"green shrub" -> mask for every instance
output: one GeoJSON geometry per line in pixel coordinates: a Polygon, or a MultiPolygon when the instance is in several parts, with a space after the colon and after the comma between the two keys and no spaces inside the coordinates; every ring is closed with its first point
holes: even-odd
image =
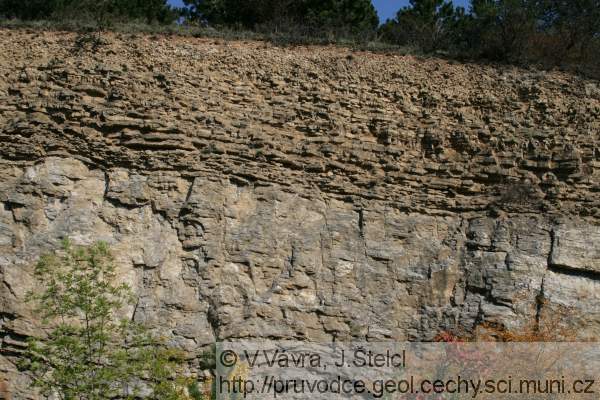
{"type": "Polygon", "coordinates": [[[125,284],[117,284],[113,259],[106,245],[102,243],[87,247],[77,247],[65,240],[61,251],[48,254],[41,257],[35,268],[35,276],[42,287],[42,291],[29,294],[29,300],[35,302],[39,315],[42,319],[42,329],[48,334],[43,338],[30,340],[24,365],[31,373],[35,384],[45,396],[54,395],[61,399],[95,400],[121,398],[136,398],[143,390],[151,393],[148,399],[173,400],[184,399],[186,381],[177,375],[182,372],[183,358],[181,352],[167,346],[162,339],[154,335],[144,326],[122,316],[123,308],[134,304],[134,297],[130,288],[125,284]]]}

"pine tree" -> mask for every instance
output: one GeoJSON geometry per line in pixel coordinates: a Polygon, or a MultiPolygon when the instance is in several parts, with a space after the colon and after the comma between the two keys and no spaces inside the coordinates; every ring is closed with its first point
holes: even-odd
{"type": "Polygon", "coordinates": [[[426,51],[430,51],[447,48],[451,44],[455,28],[464,16],[464,10],[460,8],[454,8],[450,0],[410,0],[410,5],[399,10],[395,19],[386,23],[382,28],[382,33],[385,39],[403,45],[412,45],[426,51]]]}
{"type": "Polygon", "coordinates": [[[276,27],[280,26],[291,25],[295,28],[301,28],[318,29],[324,31],[344,29],[348,31],[361,32],[367,30],[374,31],[378,24],[377,13],[370,0],[183,0],[189,8],[189,19],[197,21],[203,21],[212,25],[221,25],[254,29],[259,26],[264,25],[276,27]]]}
{"type": "Polygon", "coordinates": [[[600,38],[600,0],[544,0],[540,2],[543,9],[543,27],[546,33],[554,37],[561,39],[558,44],[555,40],[556,47],[557,57],[562,58],[572,55],[578,59],[585,58],[600,38]]]}
{"type": "Polygon", "coordinates": [[[542,15],[542,8],[539,1],[533,0],[472,0],[471,11],[473,19],[472,35],[477,38],[479,50],[483,55],[489,58],[512,61],[519,61],[525,58],[529,41],[536,30],[536,26],[542,15]]]}

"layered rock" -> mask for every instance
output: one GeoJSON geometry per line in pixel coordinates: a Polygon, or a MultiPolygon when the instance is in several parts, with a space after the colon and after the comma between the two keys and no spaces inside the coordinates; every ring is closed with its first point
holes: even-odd
{"type": "Polygon", "coordinates": [[[41,334],[24,293],[36,287],[31,274],[34,261],[66,237],[85,245],[101,239],[111,244],[122,280],[134,288],[140,299],[131,316],[150,324],[187,352],[193,371],[203,350],[217,339],[256,338],[313,340],[428,340],[444,330],[472,331],[478,324],[495,323],[514,329],[560,322],[583,338],[597,338],[600,328],[600,93],[596,82],[558,72],[528,71],[514,68],[464,64],[392,54],[377,54],[323,47],[285,49],[258,42],[223,42],[197,38],[105,35],[99,49],[90,49],[73,34],[4,30],[0,40],[0,285],[0,386],[4,380],[16,398],[29,398],[27,378],[14,367],[28,336],[41,334]]]}

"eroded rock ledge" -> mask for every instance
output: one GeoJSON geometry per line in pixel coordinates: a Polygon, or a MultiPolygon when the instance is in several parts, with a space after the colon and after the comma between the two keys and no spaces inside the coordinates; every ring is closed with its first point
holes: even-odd
{"type": "Polygon", "coordinates": [[[27,380],[14,367],[27,337],[39,333],[23,296],[32,286],[31,270],[34,260],[66,236],[81,244],[105,239],[113,246],[123,280],[130,283],[141,297],[134,317],[151,323],[188,352],[192,368],[204,347],[215,340],[251,337],[314,340],[427,340],[446,329],[461,328],[468,331],[485,321],[515,327],[556,322],[555,314],[568,315],[560,321],[584,337],[598,337],[600,326],[600,95],[599,83],[556,72],[541,72],[356,52],[338,48],[276,48],[263,43],[221,42],[201,39],[106,35],[107,43],[95,52],[75,47],[75,35],[5,30],[0,37],[0,373],[17,395],[26,398],[27,380]]]}

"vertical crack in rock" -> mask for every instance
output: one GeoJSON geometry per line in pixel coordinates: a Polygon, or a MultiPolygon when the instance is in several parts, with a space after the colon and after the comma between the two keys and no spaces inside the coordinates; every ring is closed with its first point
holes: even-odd
{"type": "Polygon", "coordinates": [[[553,262],[553,258],[555,250],[555,247],[558,246],[558,242],[557,244],[558,239],[556,235],[555,229],[556,228],[552,227],[549,231],[550,241],[550,248],[547,259],[547,267],[548,269],[552,269],[554,267],[553,262]]]}
{"type": "Polygon", "coordinates": [[[288,275],[291,279],[293,277],[294,271],[296,267],[297,256],[296,251],[297,253],[296,245],[292,243],[291,249],[291,253],[288,259],[288,275]]]}
{"type": "Polygon", "coordinates": [[[358,220],[359,234],[362,239],[365,239],[365,227],[364,214],[364,210],[362,207],[357,211],[358,213],[358,220]]]}
{"type": "Polygon", "coordinates": [[[110,179],[109,172],[106,170],[103,171],[104,179],[104,188],[103,197],[104,201],[108,201],[108,197],[110,186],[110,179]]]}
{"type": "Polygon", "coordinates": [[[545,305],[546,301],[544,289],[545,281],[546,277],[543,275],[542,279],[539,292],[535,299],[536,303],[535,324],[535,330],[539,333],[541,326],[541,321],[543,309],[545,305]]]}
{"type": "Polygon", "coordinates": [[[209,305],[207,313],[207,319],[215,341],[218,341],[222,339],[220,333],[220,326],[218,314],[218,309],[216,305],[213,300],[209,298],[208,301],[209,305]]]}
{"type": "Polygon", "coordinates": [[[185,199],[181,208],[181,211],[187,205],[193,192],[195,185],[196,179],[192,179],[191,181],[185,197],[185,199]]]}

